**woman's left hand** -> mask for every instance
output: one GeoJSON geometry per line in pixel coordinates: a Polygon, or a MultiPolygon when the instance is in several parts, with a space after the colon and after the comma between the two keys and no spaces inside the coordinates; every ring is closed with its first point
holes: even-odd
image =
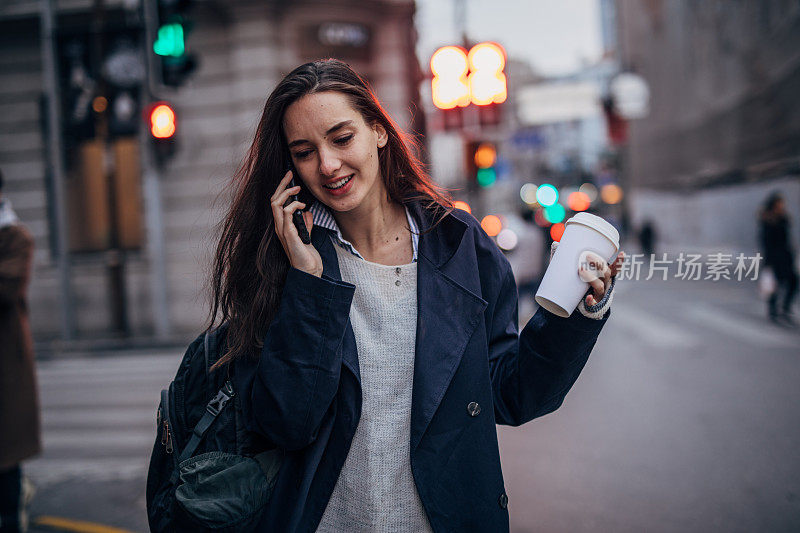
{"type": "Polygon", "coordinates": [[[590,285],[591,292],[585,297],[585,306],[593,306],[602,300],[611,284],[612,278],[617,275],[625,259],[625,253],[621,251],[610,266],[605,260],[593,253],[588,252],[583,262],[579,268],[579,276],[590,285]]]}

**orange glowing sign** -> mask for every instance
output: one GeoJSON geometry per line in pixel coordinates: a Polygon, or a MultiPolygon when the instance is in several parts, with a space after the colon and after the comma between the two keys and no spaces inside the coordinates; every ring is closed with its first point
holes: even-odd
{"type": "Polygon", "coordinates": [[[430,64],[433,75],[432,86],[432,95],[435,106],[441,109],[452,109],[458,106],[465,107],[470,103],[469,87],[467,80],[468,65],[467,56],[463,49],[455,46],[447,46],[438,49],[432,56],[430,64]]]}
{"type": "Polygon", "coordinates": [[[477,105],[488,105],[494,103],[503,103],[507,97],[507,88],[506,77],[503,71],[505,64],[505,54],[502,48],[495,43],[485,42],[475,45],[469,52],[468,58],[470,70],[469,82],[471,97],[471,102],[477,105]]]}
{"type": "Polygon", "coordinates": [[[432,55],[430,65],[433,76],[432,83],[432,97],[435,107],[442,109],[452,109],[456,107],[466,107],[471,103],[477,105],[499,104],[507,99],[507,81],[503,70],[505,66],[505,52],[499,44],[491,42],[485,42],[474,45],[468,53],[462,48],[454,46],[441,47],[432,55]]]}

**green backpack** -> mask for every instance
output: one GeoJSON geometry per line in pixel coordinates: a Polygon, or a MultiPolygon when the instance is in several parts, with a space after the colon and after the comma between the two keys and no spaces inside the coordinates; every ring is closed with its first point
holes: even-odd
{"type": "Polygon", "coordinates": [[[230,365],[211,372],[211,367],[223,352],[228,325],[224,324],[201,335],[188,347],[175,377],[168,389],[162,390],[157,415],[157,435],[149,465],[146,492],[148,518],[151,531],[188,531],[239,532],[252,531],[258,525],[271,495],[284,455],[282,450],[269,448],[264,441],[244,428],[239,399],[229,376],[230,365]]]}

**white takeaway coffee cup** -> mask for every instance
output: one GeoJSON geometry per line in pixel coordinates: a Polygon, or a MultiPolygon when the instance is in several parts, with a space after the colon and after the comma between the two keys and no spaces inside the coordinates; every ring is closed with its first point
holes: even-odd
{"type": "Polygon", "coordinates": [[[578,272],[580,264],[586,261],[586,252],[593,252],[611,263],[619,251],[619,233],[612,225],[600,217],[581,211],[566,221],[564,232],[535,296],[536,303],[559,317],[569,317],[589,289],[589,284],[580,277],[578,272]]]}

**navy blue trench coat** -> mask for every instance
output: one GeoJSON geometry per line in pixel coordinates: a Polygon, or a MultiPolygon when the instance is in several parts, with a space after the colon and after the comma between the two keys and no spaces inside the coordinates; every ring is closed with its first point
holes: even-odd
{"type": "MultiPolygon", "coordinates": [[[[601,320],[588,319],[576,311],[570,318],[560,318],[540,308],[518,335],[517,288],[508,261],[471,215],[457,209],[418,241],[418,317],[411,407],[410,462],[415,484],[434,532],[480,532],[509,531],[509,520],[495,424],[519,425],[556,410],[583,368],[609,313],[601,320]]],[[[327,229],[314,227],[311,241],[322,257],[324,272],[321,278],[290,268],[277,315],[268,329],[258,361],[239,360],[234,366],[234,380],[244,397],[243,410],[247,427],[288,452],[260,530],[314,532],[322,516],[348,453],[362,411],[358,356],[354,334],[348,319],[355,286],[341,280],[336,254],[327,229]]],[[[423,233],[433,222],[417,202],[408,204],[423,233]]]]}

